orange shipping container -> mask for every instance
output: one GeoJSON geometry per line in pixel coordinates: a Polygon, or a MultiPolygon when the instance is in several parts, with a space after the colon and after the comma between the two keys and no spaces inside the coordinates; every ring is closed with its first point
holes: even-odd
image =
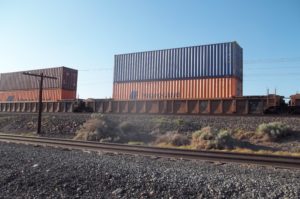
{"type": "MultiPolygon", "coordinates": [[[[0,91],[0,101],[38,101],[39,94],[39,90],[37,89],[33,89],[31,90],[26,90],[6,91],[0,91]]],[[[55,89],[54,89],[44,89],[43,92],[43,101],[49,101],[68,100],[72,100],[76,99],[76,90],[55,89]]]]}
{"type": "Polygon", "coordinates": [[[114,83],[113,90],[113,100],[138,100],[161,99],[203,99],[226,98],[231,98],[237,96],[242,96],[242,81],[237,78],[233,77],[223,77],[221,78],[192,79],[184,80],[174,80],[154,81],[134,82],[130,82],[114,83]]]}

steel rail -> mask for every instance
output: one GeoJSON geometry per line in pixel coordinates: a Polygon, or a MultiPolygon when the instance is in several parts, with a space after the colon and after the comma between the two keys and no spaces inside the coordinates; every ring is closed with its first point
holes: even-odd
{"type": "Polygon", "coordinates": [[[189,159],[206,160],[216,162],[233,162],[247,164],[256,164],[276,167],[291,168],[300,169],[300,157],[294,156],[265,155],[262,154],[238,153],[218,151],[190,150],[184,149],[164,148],[144,146],[134,145],[117,144],[109,143],[102,143],[86,141],[79,141],[67,139],[50,138],[40,137],[33,137],[13,135],[4,134],[0,134],[0,141],[38,145],[52,146],[73,149],[81,149],[95,151],[100,151],[121,153],[128,154],[137,154],[150,156],[163,157],[174,158],[189,159]]]}

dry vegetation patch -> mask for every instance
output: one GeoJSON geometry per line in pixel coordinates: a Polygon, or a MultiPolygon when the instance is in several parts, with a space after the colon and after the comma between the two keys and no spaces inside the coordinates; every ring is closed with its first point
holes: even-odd
{"type": "Polygon", "coordinates": [[[176,131],[169,131],[162,135],[158,136],[156,140],[155,141],[155,145],[162,147],[167,146],[175,147],[180,146],[185,146],[190,144],[190,141],[187,135],[180,134],[176,131]]]}
{"type": "Polygon", "coordinates": [[[272,122],[270,123],[263,123],[259,125],[257,129],[256,136],[257,138],[262,140],[263,141],[267,141],[272,142],[281,140],[283,138],[287,137],[291,135],[292,131],[289,126],[281,122],[272,122]]]}
{"type": "Polygon", "coordinates": [[[148,135],[140,131],[138,126],[132,123],[127,121],[117,122],[110,119],[103,115],[99,114],[92,114],[90,119],[87,120],[76,133],[75,140],[97,141],[102,142],[115,142],[120,143],[137,142],[141,143],[145,140],[150,140],[148,135]]]}
{"type": "Polygon", "coordinates": [[[294,140],[293,134],[297,140],[297,133],[292,131],[286,124],[279,122],[264,123],[257,126],[257,130],[231,129],[219,129],[208,126],[203,128],[197,126],[195,122],[187,122],[182,119],[172,119],[161,116],[157,117],[151,117],[148,121],[143,123],[136,119],[133,120],[129,118],[116,120],[109,116],[98,114],[93,114],[81,127],[76,133],[75,139],[104,142],[110,142],[125,143],[135,145],[150,145],[162,147],[175,147],[188,149],[215,150],[244,151],[251,151],[257,153],[280,153],[280,151],[287,151],[290,149],[284,149],[279,147],[285,146],[289,146],[289,140],[294,140]]]}
{"type": "Polygon", "coordinates": [[[210,127],[205,127],[200,130],[193,133],[192,136],[192,140],[191,145],[196,149],[232,149],[240,145],[240,144],[237,140],[233,138],[230,131],[224,130],[220,130],[214,129],[210,127]]]}
{"type": "Polygon", "coordinates": [[[94,141],[107,142],[115,142],[119,141],[120,138],[118,134],[119,132],[116,133],[115,129],[112,127],[116,126],[114,125],[101,114],[92,114],[90,119],[87,120],[80,128],[76,133],[76,136],[73,138],[76,140],[94,141]]]}

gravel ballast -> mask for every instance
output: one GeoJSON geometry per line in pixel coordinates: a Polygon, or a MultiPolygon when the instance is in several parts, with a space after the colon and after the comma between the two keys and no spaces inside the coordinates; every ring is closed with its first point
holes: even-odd
{"type": "MultiPolygon", "coordinates": [[[[260,124],[272,122],[281,122],[288,125],[293,129],[300,132],[300,117],[287,117],[265,116],[217,116],[207,115],[191,116],[169,115],[140,115],[106,114],[105,117],[110,120],[118,124],[125,121],[134,124],[139,130],[149,133],[159,126],[163,131],[172,131],[177,130],[181,132],[191,131],[195,131],[208,126],[219,129],[240,129],[246,131],[255,131],[260,124]]],[[[70,137],[74,136],[76,131],[79,130],[82,124],[91,117],[91,114],[61,113],[54,113],[48,114],[44,113],[42,123],[42,131],[45,136],[56,137],[70,137]]],[[[0,132],[14,133],[27,132],[35,132],[37,127],[37,114],[29,113],[31,114],[17,114],[7,113],[5,114],[0,114],[0,132]]],[[[102,114],[94,114],[98,116],[102,114]]]]}
{"type": "Polygon", "coordinates": [[[277,169],[270,167],[229,163],[225,164],[200,161],[193,161],[126,155],[97,152],[87,152],[46,147],[37,147],[19,144],[11,144],[0,142],[0,198],[115,198],[300,198],[300,170],[277,169]]]}
{"type": "MultiPolygon", "coordinates": [[[[74,137],[75,133],[86,120],[90,118],[90,114],[68,114],[60,113],[46,114],[44,113],[42,117],[42,136],[53,137],[66,138],[70,138],[74,137]]],[[[31,114],[0,114],[0,132],[19,134],[31,132],[36,132],[37,126],[37,114],[29,113],[31,114]]]]}

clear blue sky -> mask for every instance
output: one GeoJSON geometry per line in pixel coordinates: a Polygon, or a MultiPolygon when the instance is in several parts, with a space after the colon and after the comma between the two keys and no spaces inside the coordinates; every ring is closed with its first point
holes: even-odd
{"type": "Polygon", "coordinates": [[[276,88],[281,95],[287,96],[300,90],[300,0],[251,0],[247,1],[237,0],[131,0],[97,0],[93,1],[85,0],[53,0],[43,1],[39,0],[31,1],[0,0],[0,72],[4,72],[60,66],[72,67],[79,70],[78,93],[81,98],[91,97],[96,98],[110,97],[112,93],[113,69],[114,54],[197,45],[221,42],[236,41],[244,48],[244,95],[260,95],[265,94],[268,87],[272,92],[276,88]]]}

